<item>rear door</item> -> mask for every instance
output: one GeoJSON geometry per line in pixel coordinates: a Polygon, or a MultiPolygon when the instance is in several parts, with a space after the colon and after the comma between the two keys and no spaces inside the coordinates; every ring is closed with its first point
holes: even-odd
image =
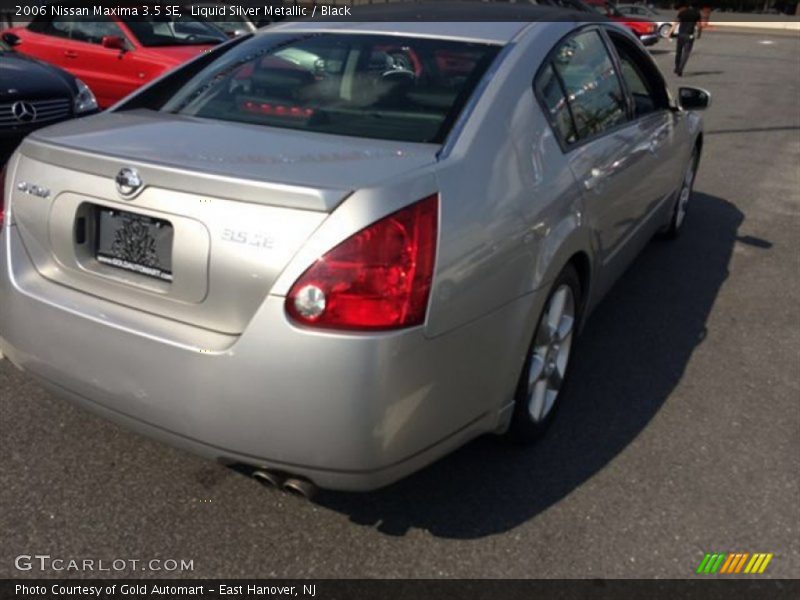
{"type": "MultiPolygon", "coordinates": [[[[587,224],[595,231],[596,250],[602,265],[610,271],[621,270],[633,252],[621,252],[635,235],[638,226],[655,194],[650,179],[652,164],[648,158],[647,136],[631,118],[627,96],[613,56],[609,52],[599,27],[591,26],[583,29],[560,43],[539,75],[540,79],[548,73],[557,80],[569,112],[561,113],[562,122],[552,123],[562,139],[562,148],[567,154],[570,167],[582,188],[585,200],[587,224]]],[[[557,92],[554,99],[551,86],[551,95],[547,100],[536,90],[544,107],[558,104],[557,92]]]]}

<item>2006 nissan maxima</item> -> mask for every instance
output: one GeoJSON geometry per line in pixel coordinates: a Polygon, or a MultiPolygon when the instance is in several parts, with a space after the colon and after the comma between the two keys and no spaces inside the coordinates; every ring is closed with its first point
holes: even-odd
{"type": "MultiPolygon", "coordinates": [[[[346,490],[367,490],[393,482],[485,432],[506,433],[519,440],[535,439],[549,423],[562,396],[578,326],[653,234],[680,232],[703,143],[700,118],[686,107],[704,108],[710,98],[699,88],[682,88],[679,107],[668,94],[662,76],[636,38],[612,23],[561,22],[286,23],[221,46],[143,89],[103,114],[41,130],[27,138],[7,166],[0,258],[0,347],[11,361],[59,394],[132,428],[222,461],[255,467],[267,479],[346,490]]],[[[533,6],[531,22],[554,14],[533,6]]]]}

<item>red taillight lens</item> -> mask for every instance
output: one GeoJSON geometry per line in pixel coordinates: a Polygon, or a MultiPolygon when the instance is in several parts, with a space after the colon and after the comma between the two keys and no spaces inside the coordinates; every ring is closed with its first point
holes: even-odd
{"type": "Polygon", "coordinates": [[[318,259],[293,285],[286,299],[286,310],[293,319],[302,324],[318,328],[359,330],[384,330],[420,325],[425,318],[435,259],[438,218],[438,195],[433,195],[382,219],[355,234],[318,259]]]}

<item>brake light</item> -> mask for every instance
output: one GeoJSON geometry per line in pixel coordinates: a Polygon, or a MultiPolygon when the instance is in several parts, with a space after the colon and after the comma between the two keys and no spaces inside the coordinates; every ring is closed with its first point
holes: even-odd
{"type": "Polygon", "coordinates": [[[242,105],[243,109],[248,112],[264,115],[292,118],[310,118],[314,113],[313,109],[296,106],[255,102],[247,100],[242,105]]]}
{"type": "Polygon", "coordinates": [[[438,225],[438,195],[434,194],[382,219],[355,234],[318,259],[293,285],[287,296],[285,306],[290,317],[303,325],[329,329],[362,330],[386,330],[414,326],[424,322],[433,273],[438,225]]]}

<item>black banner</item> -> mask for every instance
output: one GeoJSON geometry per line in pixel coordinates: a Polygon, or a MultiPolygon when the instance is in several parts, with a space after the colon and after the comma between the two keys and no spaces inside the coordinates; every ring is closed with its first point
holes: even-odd
{"type": "Polygon", "coordinates": [[[654,600],[695,599],[699,600],[760,599],[780,600],[800,597],[800,580],[714,579],[668,580],[207,580],[40,580],[0,580],[0,599],[28,599],[66,600],[96,598],[110,600],[164,598],[173,600],[298,598],[320,600],[505,600],[531,600],[541,598],[564,600],[654,600]]]}
{"type": "MultiPolygon", "coordinates": [[[[404,20],[427,21],[576,21],[606,20],[602,7],[592,8],[580,0],[543,0],[533,3],[521,0],[473,0],[469,2],[453,2],[438,0],[223,0],[209,2],[218,6],[218,12],[211,15],[207,1],[201,8],[196,0],[0,0],[0,27],[27,23],[36,18],[57,17],[61,19],[119,17],[128,19],[151,17],[156,10],[159,17],[191,16],[208,19],[243,16],[255,22],[300,19],[347,21],[385,21],[404,20]],[[471,3],[475,8],[464,8],[471,3]]],[[[665,0],[654,3],[667,10],[692,3],[709,12],[703,16],[711,22],[746,23],[751,27],[760,22],[774,29],[774,23],[788,24],[787,30],[800,21],[797,11],[798,0],[665,0]]]]}

